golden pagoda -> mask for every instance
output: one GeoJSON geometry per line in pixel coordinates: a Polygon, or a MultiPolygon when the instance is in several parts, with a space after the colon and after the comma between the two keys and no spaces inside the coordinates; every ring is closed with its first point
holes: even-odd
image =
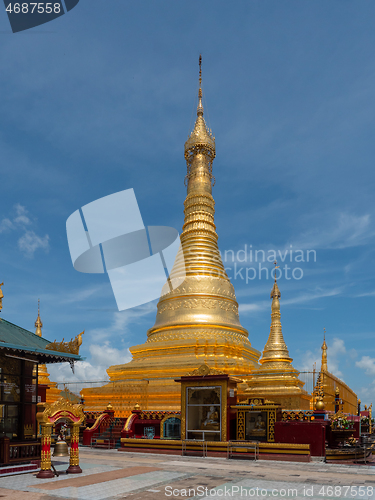
{"type": "Polygon", "coordinates": [[[259,352],[251,346],[247,331],[240,322],[234,289],[225,271],[217,244],[218,238],[214,221],[215,203],[212,194],[213,181],[212,166],[215,155],[215,139],[205,123],[202,100],[201,56],[199,62],[199,84],[197,114],[194,128],[185,144],[186,175],[187,195],[184,205],[185,218],[181,238],[182,253],[178,254],[170,276],[164,287],[158,304],[155,324],[147,333],[147,342],[130,348],[133,359],[127,364],[112,366],[107,370],[111,382],[103,387],[82,390],[87,410],[103,410],[110,399],[117,416],[127,416],[136,403],[149,410],[162,408],[176,410],[180,408],[180,385],[173,380],[196,369],[204,363],[231,375],[251,373],[258,365],[259,352]],[[170,281],[179,285],[172,289],[170,281]]]}
{"type": "MultiPolygon", "coordinates": [[[[47,368],[45,364],[39,364],[37,370],[38,368],[38,385],[43,385],[48,386],[46,390],[46,403],[52,403],[57,400],[60,396],[60,391],[57,387],[57,383],[51,382],[49,378],[49,373],[47,372],[47,368]]],[[[43,324],[40,315],[40,301],[38,298],[38,315],[34,325],[36,329],[35,334],[40,337],[42,337],[42,332],[43,324]]]]}
{"type": "Polygon", "coordinates": [[[314,392],[316,392],[318,385],[322,391],[325,410],[331,411],[335,411],[335,397],[338,393],[341,401],[340,406],[343,413],[357,414],[358,402],[357,394],[343,381],[328,371],[328,359],[327,354],[328,348],[325,337],[325,328],[324,330],[324,340],[321,348],[322,350],[321,368],[318,377],[314,392]]]}
{"type": "Polygon", "coordinates": [[[303,389],[304,383],[298,378],[299,373],[292,365],[293,359],[289,356],[289,352],[283,337],[282,331],[280,307],[280,300],[281,294],[277,283],[276,274],[277,264],[275,261],[275,281],[270,296],[272,300],[271,311],[271,324],[269,338],[264,348],[262,357],[260,360],[261,367],[253,371],[253,372],[247,380],[249,387],[246,391],[246,397],[261,397],[266,398],[281,404],[282,408],[287,409],[310,409],[310,404],[311,396],[303,389]]]}

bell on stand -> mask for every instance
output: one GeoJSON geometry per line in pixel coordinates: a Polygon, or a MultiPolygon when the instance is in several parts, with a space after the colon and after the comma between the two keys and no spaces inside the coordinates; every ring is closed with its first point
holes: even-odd
{"type": "Polygon", "coordinates": [[[57,441],[54,448],[53,457],[60,457],[69,456],[69,453],[68,446],[66,442],[62,440],[58,441],[57,441]]]}

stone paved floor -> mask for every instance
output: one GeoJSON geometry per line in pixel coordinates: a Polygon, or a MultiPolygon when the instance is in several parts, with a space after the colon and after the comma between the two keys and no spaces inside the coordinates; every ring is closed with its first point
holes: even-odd
{"type": "Polygon", "coordinates": [[[368,500],[375,500],[375,467],[362,465],[339,465],[320,463],[300,463],[236,459],[188,457],[120,452],[113,450],[94,450],[83,448],[80,452],[80,464],[83,470],[83,474],[69,475],[64,474],[69,459],[58,459],[53,461],[57,469],[63,472],[59,477],[48,479],[37,479],[35,473],[0,478],[0,500],[51,500],[66,499],[89,500],[160,500],[189,498],[194,500],[229,498],[236,500],[247,498],[288,498],[305,499],[354,498],[368,500]]]}

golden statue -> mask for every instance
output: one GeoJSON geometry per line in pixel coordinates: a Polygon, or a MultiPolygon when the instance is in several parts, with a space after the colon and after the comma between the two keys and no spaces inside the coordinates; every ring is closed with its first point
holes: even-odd
{"type": "Polygon", "coordinates": [[[201,429],[204,430],[204,429],[209,430],[219,430],[220,428],[219,412],[216,407],[214,405],[210,406],[206,414],[206,416],[204,420],[201,425],[201,429]]]}

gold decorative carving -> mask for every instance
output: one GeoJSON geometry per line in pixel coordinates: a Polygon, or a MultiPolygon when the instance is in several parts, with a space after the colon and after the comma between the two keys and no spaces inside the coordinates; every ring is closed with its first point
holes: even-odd
{"type": "Polygon", "coordinates": [[[192,299],[188,299],[182,300],[178,302],[170,302],[166,304],[161,305],[158,309],[158,314],[161,314],[168,310],[177,310],[182,308],[186,308],[190,309],[199,308],[213,309],[218,307],[223,310],[233,312],[238,315],[238,305],[224,300],[216,299],[190,298],[192,299]]]}
{"type": "Polygon", "coordinates": [[[82,336],[85,332],[83,331],[73,339],[72,339],[68,342],[64,342],[64,339],[60,342],[55,341],[51,343],[46,346],[46,349],[55,351],[60,352],[75,354],[79,355],[79,347],[81,346],[82,342],[82,336]]]}
{"type": "Polygon", "coordinates": [[[245,412],[243,411],[238,411],[237,416],[237,440],[245,440],[245,412]]]}
{"type": "Polygon", "coordinates": [[[199,376],[214,375],[218,375],[225,374],[225,372],[213,368],[203,363],[200,367],[191,372],[186,375],[189,376],[199,376]]]}
{"type": "Polygon", "coordinates": [[[73,404],[69,401],[63,398],[61,398],[51,404],[45,403],[38,404],[38,409],[37,418],[39,422],[43,425],[52,426],[58,418],[67,417],[72,420],[73,424],[79,426],[85,420],[85,416],[83,412],[83,405],[79,404],[73,404]]]}

